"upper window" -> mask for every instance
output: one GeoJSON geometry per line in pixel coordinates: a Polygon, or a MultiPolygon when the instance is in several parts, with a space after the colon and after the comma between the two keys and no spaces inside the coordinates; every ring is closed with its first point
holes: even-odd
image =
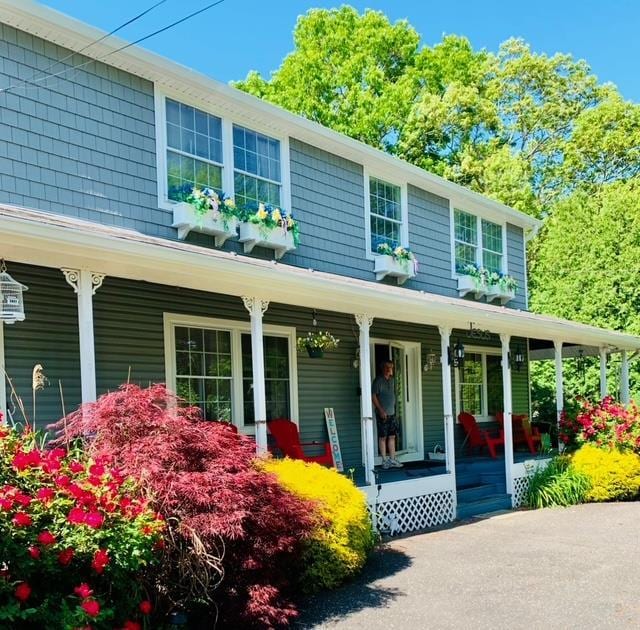
{"type": "Polygon", "coordinates": [[[204,188],[209,187],[221,192],[222,188],[222,119],[195,108],[166,98],[167,175],[167,194],[169,199],[177,200],[181,199],[181,193],[196,186],[204,188]]]}
{"type": "Polygon", "coordinates": [[[372,177],[369,180],[370,247],[372,252],[377,252],[379,245],[385,243],[394,248],[402,244],[403,216],[400,187],[372,177]]]}
{"type": "Polygon", "coordinates": [[[456,209],[454,213],[454,246],[455,268],[458,273],[468,264],[474,264],[499,273],[503,272],[504,268],[503,253],[503,226],[481,218],[469,213],[456,209]]]}
{"type": "Polygon", "coordinates": [[[280,141],[240,126],[233,125],[234,178],[235,202],[242,206],[257,207],[260,202],[277,206],[281,206],[281,184],[280,141]]]}

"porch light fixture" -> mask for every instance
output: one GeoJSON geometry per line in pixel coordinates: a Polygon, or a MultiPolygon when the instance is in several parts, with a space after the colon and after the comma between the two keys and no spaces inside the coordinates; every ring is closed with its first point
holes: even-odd
{"type": "Polygon", "coordinates": [[[18,321],[24,321],[25,317],[23,299],[22,293],[29,288],[14,280],[9,274],[4,260],[0,260],[0,321],[10,325],[18,321]]]}
{"type": "Polygon", "coordinates": [[[463,367],[464,363],[465,353],[465,349],[462,343],[458,339],[456,343],[453,347],[453,351],[450,347],[448,353],[449,364],[454,366],[455,368],[459,368],[463,367]]]}
{"type": "Polygon", "coordinates": [[[439,362],[439,358],[437,354],[431,349],[427,355],[426,355],[424,364],[423,365],[423,372],[427,372],[435,368],[439,362]]]}
{"type": "Polygon", "coordinates": [[[576,359],[576,369],[578,374],[582,380],[584,385],[586,373],[586,361],[583,348],[579,348],[578,353],[576,359]]]}
{"type": "Polygon", "coordinates": [[[522,367],[524,366],[525,362],[525,358],[523,350],[521,346],[518,346],[516,349],[512,358],[512,366],[519,372],[522,367]]]}

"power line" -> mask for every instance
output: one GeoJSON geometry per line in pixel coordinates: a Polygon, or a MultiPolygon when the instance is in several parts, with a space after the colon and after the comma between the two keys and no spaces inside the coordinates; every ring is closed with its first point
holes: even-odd
{"type": "MultiPolygon", "coordinates": [[[[108,53],[102,57],[96,59],[92,59],[72,67],[63,70],[56,73],[49,74],[34,80],[24,80],[19,83],[0,90],[0,94],[8,92],[21,86],[28,83],[37,87],[37,84],[45,80],[56,77],[81,68],[95,62],[100,62],[115,54],[149,39],[178,25],[218,5],[222,4],[225,0],[218,0],[166,26],[155,31],[132,42],[126,44],[108,53]]],[[[105,35],[100,41],[109,35],[105,35]]],[[[94,42],[89,45],[93,45],[98,42],[94,42]]]]}

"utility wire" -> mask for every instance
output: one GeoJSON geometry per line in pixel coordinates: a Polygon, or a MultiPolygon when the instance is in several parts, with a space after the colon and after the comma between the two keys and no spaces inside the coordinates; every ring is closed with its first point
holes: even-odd
{"type": "MultiPolygon", "coordinates": [[[[74,71],[95,62],[100,62],[115,54],[149,39],[178,25],[218,5],[222,4],[225,0],[218,0],[166,26],[155,31],[132,42],[126,44],[108,53],[102,57],[95,59],[91,59],[75,66],[70,67],[56,73],[49,74],[34,80],[24,80],[16,84],[0,90],[0,94],[6,93],[23,85],[28,83],[37,87],[37,84],[48,79],[63,75],[69,72],[74,71]]],[[[101,39],[105,39],[108,35],[106,35],[101,39]]],[[[98,42],[94,42],[89,45],[93,45],[98,42]]]]}

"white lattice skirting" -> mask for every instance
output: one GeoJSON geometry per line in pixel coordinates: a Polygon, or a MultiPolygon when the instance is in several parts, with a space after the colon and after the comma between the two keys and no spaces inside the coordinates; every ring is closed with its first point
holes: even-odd
{"type": "Polygon", "coordinates": [[[514,477],[513,482],[513,487],[512,504],[514,508],[520,507],[523,503],[528,489],[529,483],[529,475],[524,475],[526,476],[514,477]]]}
{"type": "Polygon", "coordinates": [[[393,535],[415,531],[441,525],[453,521],[455,516],[455,490],[450,474],[435,477],[383,485],[379,493],[373,488],[363,489],[368,499],[369,512],[376,527],[380,533],[393,535]]]}

